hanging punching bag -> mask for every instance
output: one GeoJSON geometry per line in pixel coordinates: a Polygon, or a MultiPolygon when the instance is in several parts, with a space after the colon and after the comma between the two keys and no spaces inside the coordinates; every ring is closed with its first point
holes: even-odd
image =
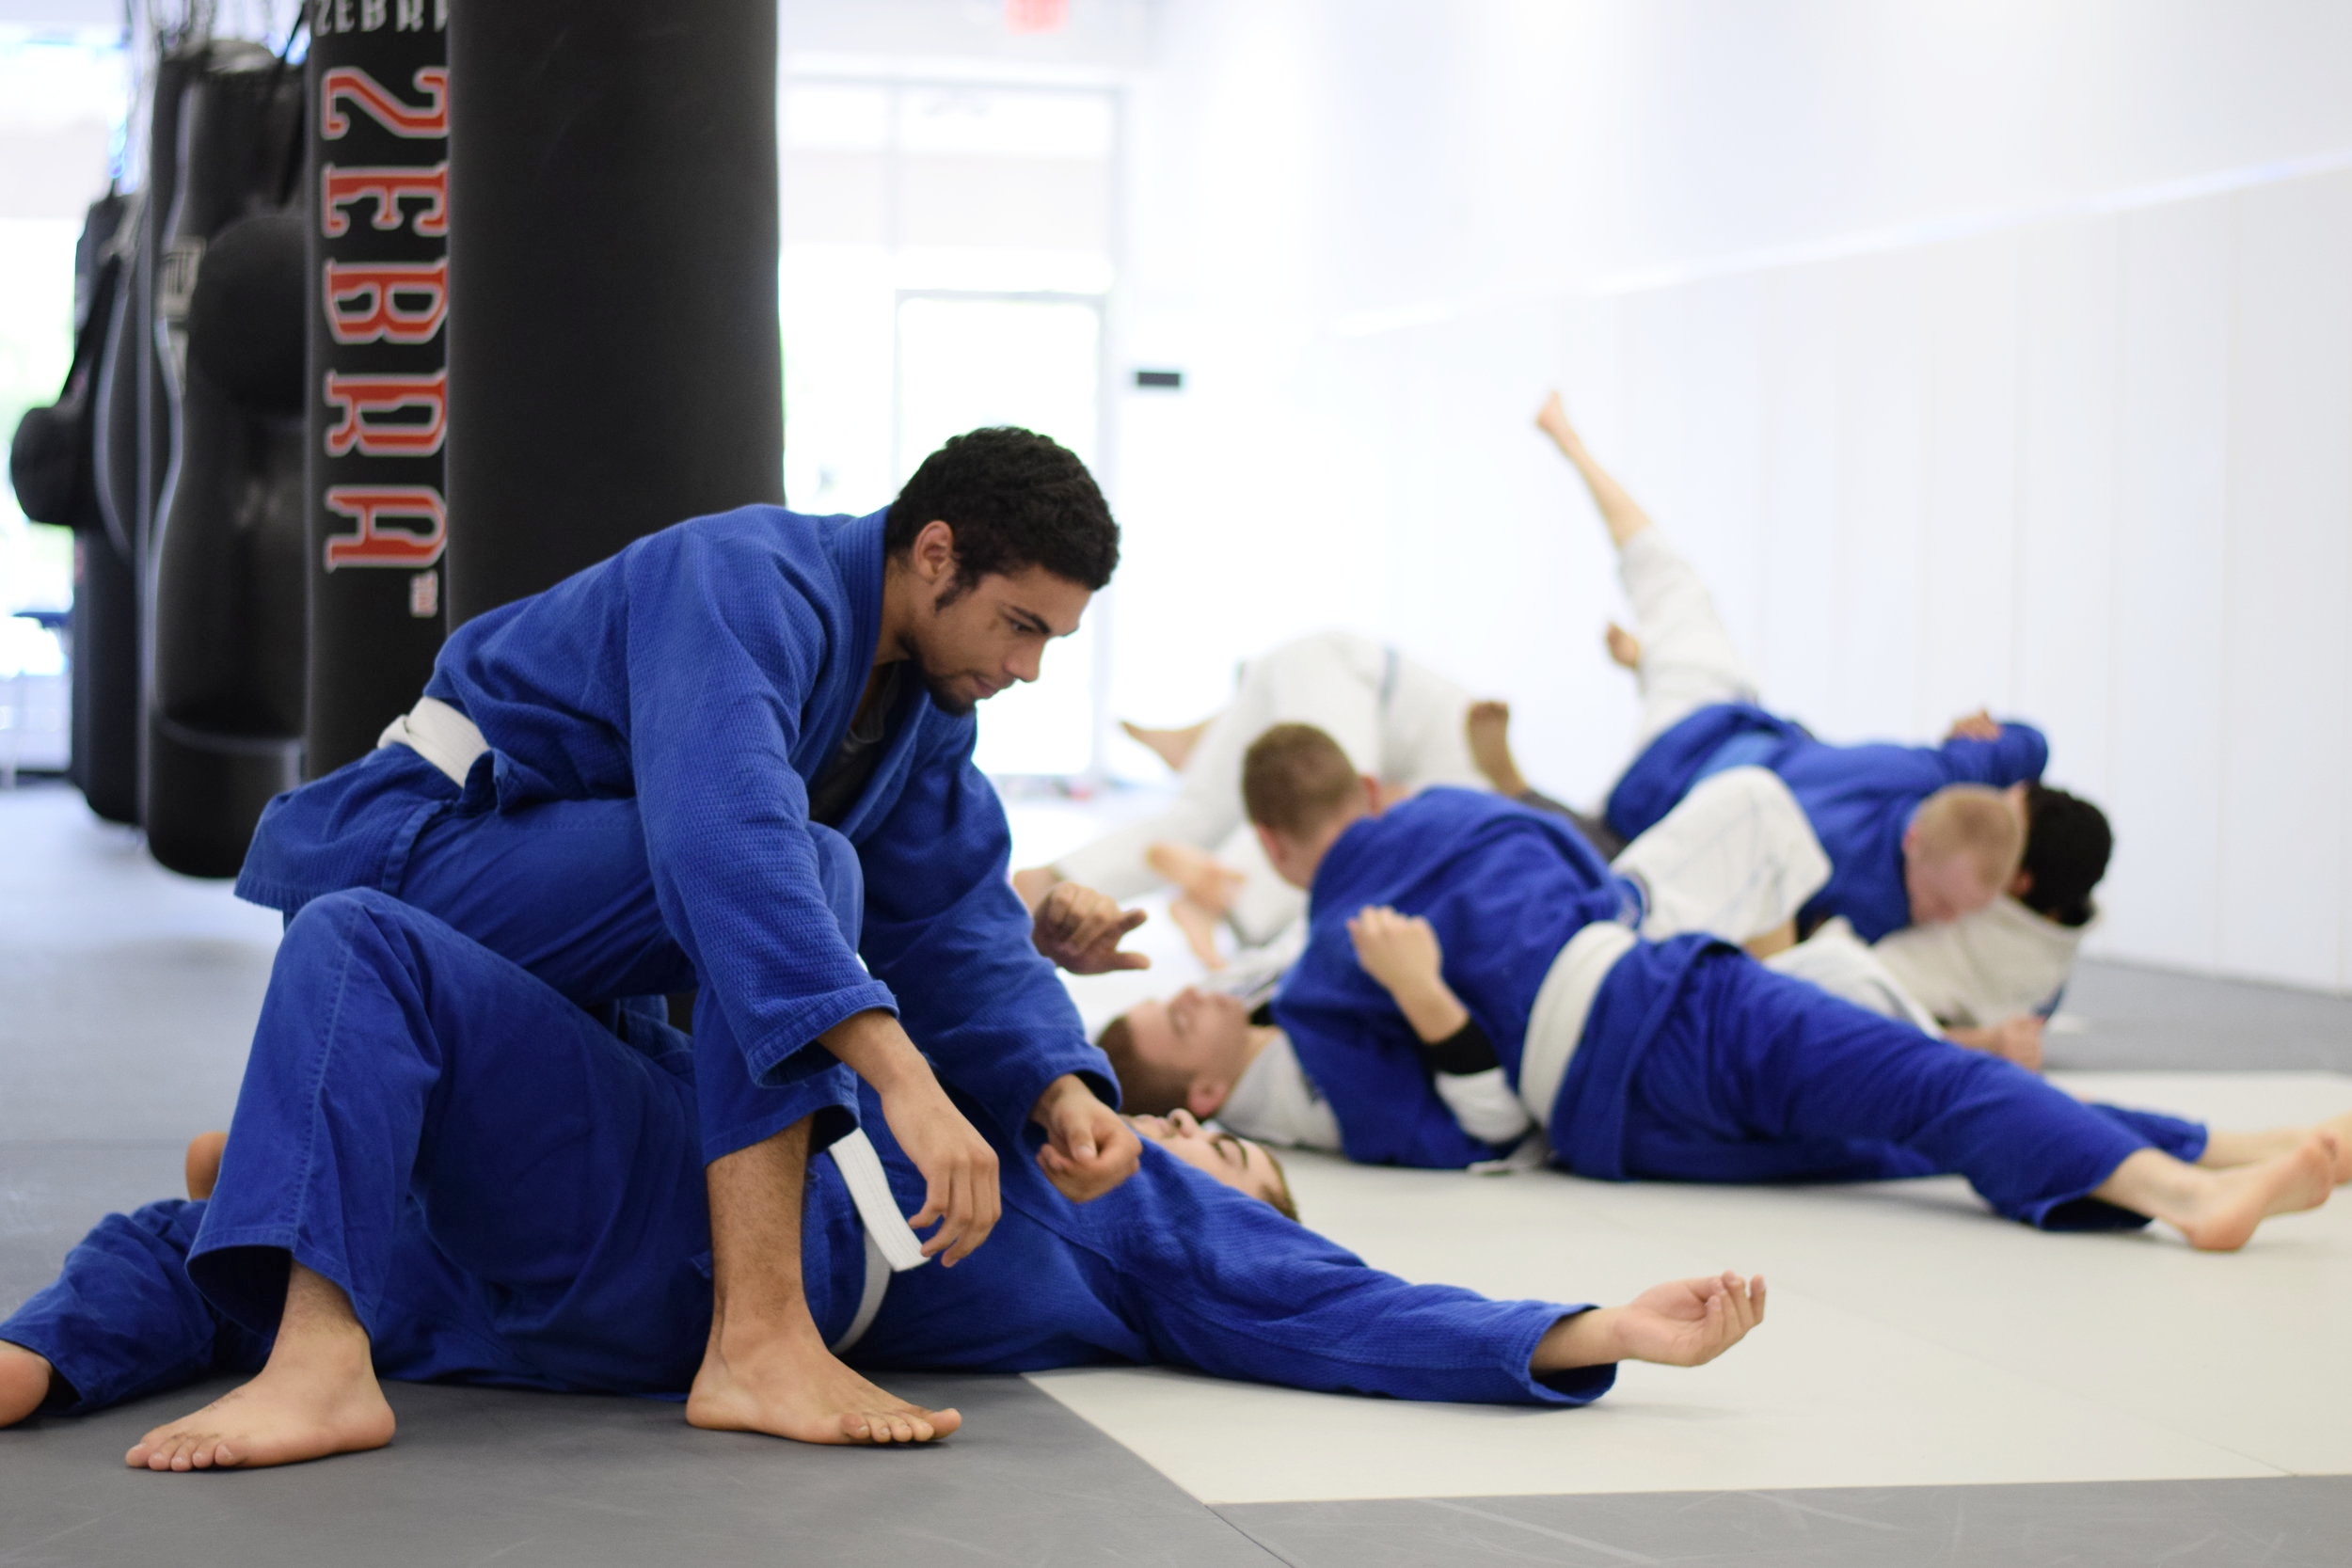
{"type": "Polygon", "coordinates": [[[503,0],[454,6],[449,28],[452,96],[447,586],[453,625],[549,585],[649,532],[691,515],[781,499],[782,398],[777,300],[776,0],[503,0]]]}
{"type": "Polygon", "coordinates": [[[308,68],[310,166],[308,396],[309,641],[306,775],[314,778],[369,752],[387,723],[412,705],[427,682],[444,631],[440,561],[447,536],[442,457],[448,425],[446,355],[449,114],[445,6],[317,9],[308,68]]]}
{"type": "Polygon", "coordinates": [[[28,411],[11,440],[11,484],[27,517],[72,530],[74,598],[70,635],[71,777],[98,815],[128,823],[136,821],[138,686],[137,597],[125,534],[112,515],[110,493],[119,479],[101,459],[117,386],[107,369],[118,362],[137,230],[135,203],[112,193],[90,207],[76,255],[76,337],[69,380],[56,404],[28,411]]]}
{"type": "Polygon", "coordinates": [[[151,851],[165,866],[194,876],[226,877],[238,870],[262,805],[299,781],[304,693],[303,327],[304,219],[285,207],[300,134],[302,77],[257,44],[214,43],[181,95],[178,183],[165,224],[155,324],[172,437],[167,482],[151,528],[147,750],[143,817],[151,851]]]}

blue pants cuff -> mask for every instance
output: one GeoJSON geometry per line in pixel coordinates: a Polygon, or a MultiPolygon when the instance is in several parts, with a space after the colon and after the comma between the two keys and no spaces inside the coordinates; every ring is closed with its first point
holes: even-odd
{"type": "Polygon", "coordinates": [[[705,1164],[765,1140],[806,1118],[813,1117],[810,1149],[814,1154],[858,1126],[856,1077],[848,1067],[837,1064],[774,1088],[738,1089],[727,1098],[726,1111],[731,1114],[722,1121],[709,1114],[714,1108],[706,1096],[702,1143],[705,1164]]]}

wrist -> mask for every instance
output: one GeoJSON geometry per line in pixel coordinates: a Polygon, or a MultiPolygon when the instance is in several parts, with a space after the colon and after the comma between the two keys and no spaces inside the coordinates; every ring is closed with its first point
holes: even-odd
{"type": "Polygon", "coordinates": [[[1470,1022],[1470,1013],[1440,977],[1434,974],[1401,985],[1394,993],[1397,1004],[1415,1034],[1426,1045],[1449,1038],[1470,1022]]]}
{"type": "Polygon", "coordinates": [[[1590,1308],[1556,1323],[1540,1339],[1531,1359],[1531,1371],[1538,1375],[1613,1363],[1626,1359],[1617,1343],[1616,1325],[1620,1308],[1590,1308]]]}
{"type": "Polygon", "coordinates": [[[1065,1073],[1052,1080],[1040,1094],[1032,1109],[1031,1119],[1041,1125],[1050,1125],[1052,1115],[1059,1105],[1074,1097],[1088,1102],[1094,1102],[1097,1097],[1082,1078],[1074,1073],[1065,1073]]]}
{"type": "Polygon", "coordinates": [[[829,1051],[881,1094],[888,1095],[936,1082],[928,1062],[890,1012],[876,1010],[853,1014],[819,1037],[829,1051]]]}

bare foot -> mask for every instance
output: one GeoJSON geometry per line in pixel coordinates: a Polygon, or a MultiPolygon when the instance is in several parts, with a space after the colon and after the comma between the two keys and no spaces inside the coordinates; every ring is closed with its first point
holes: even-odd
{"type": "Polygon", "coordinates": [[[1217,935],[1223,918],[1187,895],[1173,900],[1169,909],[1170,918],[1184,937],[1188,946],[1204,968],[1216,972],[1226,967],[1226,960],[1217,944],[1217,935]]]}
{"type": "Polygon", "coordinates": [[[1551,438],[1564,453],[1570,452],[1579,443],[1579,438],[1565,413],[1564,400],[1556,389],[1548,395],[1535,419],[1537,428],[1551,438]]]}
{"type": "Polygon", "coordinates": [[[1480,700],[1470,705],[1465,721],[1467,740],[1474,764],[1499,793],[1513,800],[1527,793],[1527,782],[1518,768],[1508,742],[1509,705],[1498,700],[1480,700]]]}
{"type": "Polygon", "coordinates": [[[209,1199],[216,1186],[228,1134],[218,1131],[200,1133],[187,1146],[184,1163],[184,1180],[188,1197],[198,1200],[209,1199]]]}
{"type": "Polygon", "coordinates": [[[1213,919],[1221,919],[1229,911],[1247,877],[1245,873],[1225,865],[1204,851],[1184,844],[1162,842],[1152,845],[1146,851],[1146,862],[1155,873],[1177,887],[1184,895],[1201,906],[1213,919]]]}
{"type": "Polygon", "coordinates": [[[304,1346],[291,1354],[274,1351],[270,1361],[253,1380],[185,1418],[151,1430],[125,1454],[128,1466],[160,1472],[280,1465],[385,1447],[394,1435],[395,1419],[369,1364],[367,1341],[362,1334],[355,1345],[304,1346]]]}
{"type": "Polygon", "coordinates": [[[1191,726],[1168,729],[1147,728],[1125,721],[1120,721],[1122,731],[1161,757],[1171,770],[1182,772],[1202,736],[1214,720],[1213,716],[1191,726]]]}
{"type": "Polygon", "coordinates": [[[0,1429],[13,1425],[32,1416],[46,1399],[52,1386],[53,1367],[43,1356],[11,1342],[0,1341],[0,1429]]]}
{"type": "Polygon", "coordinates": [[[2290,1152],[2316,1133],[2330,1136],[2337,1150],[2332,1174],[2337,1186],[2352,1181],[2352,1112],[2347,1112],[2315,1124],[2249,1132],[2213,1130],[2196,1164],[2208,1168],[2225,1168],[2253,1164],[2290,1152]]]}
{"type": "Polygon", "coordinates": [[[2339,1150],[2333,1135],[2316,1131],[2295,1149],[2268,1161],[2211,1173],[2202,1192],[2181,1213],[2162,1215],[2177,1227],[2196,1249],[2232,1252],[2245,1246],[2265,1218],[2314,1209],[2327,1202],[2334,1185],[2334,1172],[2339,1150]]]}
{"type": "Polygon", "coordinates": [[[1615,623],[1612,622],[1606,626],[1605,640],[1608,654],[1613,662],[1629,671],[1639,673],[1643,644],[1637,637],[1615,623]]]}
{"type": "Polygon", "coordinates": [[[732,1355],[723,1352],[715,1334],[686,1402],[689,1424],[708,1430],[755,1432],[809,1443],[835,1445],[920,1443],[950,1435],[962,1421],[957,1410],[931,1411],[896,1398],[852,1370],[813,1339],[771,1340],[732,1355]]]}

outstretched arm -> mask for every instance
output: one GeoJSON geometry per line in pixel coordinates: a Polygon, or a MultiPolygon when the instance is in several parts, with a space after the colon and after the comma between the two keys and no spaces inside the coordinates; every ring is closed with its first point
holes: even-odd
{"type": "Polygon", "coordinates": [[[1616,546],[1621,548],[1634,536],[1652,526],[1648,516],[1616,480],[1597,463],[1567,419],[1561,397],[1556,390],[1549,395],[1535,420],[1539,429],[1551,437],[1562,452],[1578,469],[1616,546]]]}

